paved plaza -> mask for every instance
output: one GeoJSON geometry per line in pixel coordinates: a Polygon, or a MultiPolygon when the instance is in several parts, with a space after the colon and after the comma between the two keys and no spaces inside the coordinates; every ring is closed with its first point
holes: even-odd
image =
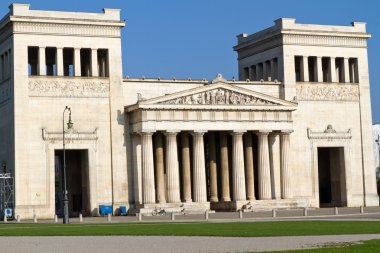
{"type": "MultiPolygon", "coordinates": [[[[235,252],[289,250],[293,249],[312,248],[324,246],[347,245],[365,240],[380,239],[380,234],[369,234],[365,235],[337,235],[315,236],[292,236],[270,237],[253,237],[249,238],[235,237],[164,236],[62,236],[42,237],[38,236],[28,237],[0,237],[1,252],[7,253],[18,252],[32,253],[37,252],[94,252],[132,252],[136,253],[145,252],[235,252]]],[[[363,208],[364,213],[360,213],[360,208],[338,208],[338,215],[334,208],[314,209],[309,209],[305,218],[303,210],[276,210],[276,217],[272,217],[273,212],[258,212],[244,213],[241,219],[238,212],[221,212],[208,214],[208,222],[247,222],[293,220],[367,220],[380,221],[380,207],[363,208]]],[[[175,215],[175,222],[205,221],[205,214],[175,215]]],[[[142,222],[171,222],[171,213],[164,216],[142,216],[142,222]]],[[[132,216],[113,216],[111,223],[138,222],[138,217],[132,216]]],[[[84,217],[82,223],[107,223],[107,217],[84,217]]],[[[38,220],[38,223],[55,223],[51,220],[38,220]]],[[[79,223],[79,218],[71,218],[71,223],[79,223]]],[[[25,225],[33,222],[32,220],[20,220],[25,225]]],[[[8,221],[12,224],[17,221],[8,221]]],[[[59,218],[58,223],[63,222],[59,218]]]]}
{"type": "Polygon", "coordinates": [[[363,240],[380,239],[380,234],[373,234],[371,235],[347,235],[325,236],[312,236],[278,237],[243,238],[207,237],[185,237],[179,236],[175,237],[153,236],[111,236],[113,237],[102,236],[88,237],[90,236],[72,237],[63,236],[55,237],[0,237],[1,251],[5,253],[17,253],[21,252],[28,253],[54,252],[55,253],[78,252],[90,252],[94,253],[115,252],[132,252],[137,253],[160,252],[184,252],[188,253],[193,252],[236,252],[286,250],[306,248],[313,248],[328,245],[344,245],[357,242],[363,240]]]}

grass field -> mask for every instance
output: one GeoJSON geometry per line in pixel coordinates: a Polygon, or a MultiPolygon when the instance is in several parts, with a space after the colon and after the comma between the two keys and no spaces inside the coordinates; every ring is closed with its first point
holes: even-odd
{"type": "Polygon", "coordinates": [[[333,247],[328,247],[315,249],[301,250],[285,251],[265,252],[268,253],[304,253],[304,252],[311,253],[343,253],[341,252],[348,253],[376,253],[380,252],[380,240],[369,240],[371,241],[366,241],[362,243],[353,245],[344,245],[333,247]]]}
{"type": "Polygon", "coordinates": [[[257,222],[203,223],[120,223],[98,224],[71,224],[67,225],[59,224],[4,224],[0,226],[0,236],[71,236],[124,235],[150,235],[173,236],[212,236],[235,237],[252,237],[277,236],[325,235],[354,234],[376,234],[380,233],[380,222],[375,221],[282,221],[280,222],[257,222]]]}

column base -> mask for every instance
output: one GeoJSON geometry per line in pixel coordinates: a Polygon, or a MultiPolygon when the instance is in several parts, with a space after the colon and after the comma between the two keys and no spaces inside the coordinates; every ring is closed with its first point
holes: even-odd
{"type": "Polygon", "coordinates": [[[243,210],[244,212],[259,211],[266,211],[274,209],[286,209],[303,208],[311,206],[307,199],[284,199],[278,200],[272,199],[274,200],[255,200],[235,201],[223,202],[223,201],[216,203],[211,203],[211,209],[217,211],[234,211],[243,210]]]}
{"type": "Polygon", "coordinates": [[[379,196],[375,193],[373,194],[367,194],[365,198],[366,198],[366,206],[379,206],[379,196]]]}
{"type": "Polygon", "coordinates": [[[158,209],[163,209],[168,213],[180,213],[184,210],[187,214],[192,214],[203,213],[207,210],[210,210],[210,203],[208,202],[186,202],[182,203],[178,202],[180,203],[169,203],[143,204],[137,205],[135,209],[131,210],[131,213],[140,213],[145,215],[148,216],[152,214],[153,210],[158,209]]]}

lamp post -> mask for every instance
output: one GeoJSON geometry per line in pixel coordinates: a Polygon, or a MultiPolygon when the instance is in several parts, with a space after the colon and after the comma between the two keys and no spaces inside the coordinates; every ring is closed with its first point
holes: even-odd
{"type": "Polygon", "coordinates": [[[379,159],[379,164],[378,165],[380,169],[380,136],[378,133],[378,136],[376,140],[374,141],[376,142],[378,146],[378,150],[379,154],[378,153],[379,159]]]}
{"type": "Polygon", "coordinates": [[[65,112],[68,111],[69,113],[69,120],[67,124],[67,128],[70,129],[74,126],[71,120],[71,109],[67,106],[66,106],[63,112],[63,160],[63,183],[64,187],[63,196],[63,209],[64,213],[63,220],[63,224],[69,224],[69,203],[67,187],[66,174],[66,166],[65,147],[65,129],[64,125],[65,117],[65,112]]]}

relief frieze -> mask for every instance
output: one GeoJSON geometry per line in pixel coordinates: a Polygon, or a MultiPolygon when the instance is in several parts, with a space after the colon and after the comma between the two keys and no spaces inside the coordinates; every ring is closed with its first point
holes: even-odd
{"type": "Polygon", "coordinates": [[[198,105],[196,104],[203,105],[229,105],[227,104],[236,105],[277,105],[276,103],[260,98],[254,96],[243,94],[233,91],[222,88],[217,88],[219,89],[215,89],[199,93],[181,97],[166,101],[160,103],[163,104],[181,104],[198,105]]]}
{"type": "Polygon", "coordinates": [[[358,85],[354,84],[355,85],[339,84],[301,84],[297,86],[297,100],[326,101],[359,101],[359,94],[358,85]]]}
{"type": "Polygon", "coordinates": [[[109,97],[109,80],[89,79],[81,79],[77,78],[67,79],[45,78],[47,79],[38,78],[34,79],[30,78],[28,87],[29,91],[29,96],[34,97],[109,97]]]}

